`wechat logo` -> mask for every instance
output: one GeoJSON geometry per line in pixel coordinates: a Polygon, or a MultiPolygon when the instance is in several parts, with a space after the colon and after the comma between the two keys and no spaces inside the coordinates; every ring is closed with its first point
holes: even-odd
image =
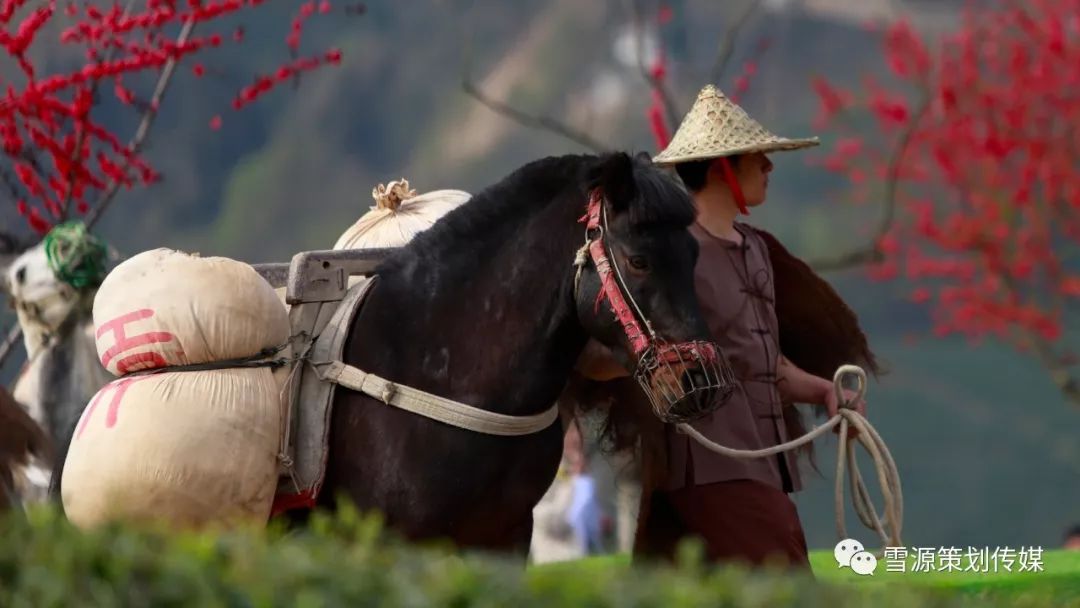
{"type": "Polygon", "coordinates": [[[834,556],[840,568],[849,567],[858,575],[873,575],[877,565],[877,558],[869,552],[865,548],[859,541],[852,539],[844,539],[837,544],[834,549],[834,556]]]}

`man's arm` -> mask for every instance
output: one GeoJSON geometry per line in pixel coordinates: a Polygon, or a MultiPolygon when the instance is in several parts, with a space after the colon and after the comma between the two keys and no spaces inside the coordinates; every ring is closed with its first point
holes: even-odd
{"type": "MultiPolygon", "coordinates": [[[[826,407],[829,417],[836,416],[839,406],[832,381],[811,374],[803,370],[789,360],[781,353],[778,357],[778,383],[777,387],[782,400],[788,402],[813,404],[826,407]]],[[[860,414],[865,415],[865,400],[860,400],[856,405],[856,409],[860,414]]],[[[851,399],[856,395],[851,391],[845,390],[845,399],[851,399]]]]}

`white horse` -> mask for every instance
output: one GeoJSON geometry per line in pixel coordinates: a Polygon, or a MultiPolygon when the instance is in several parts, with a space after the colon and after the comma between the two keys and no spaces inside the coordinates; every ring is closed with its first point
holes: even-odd
{"type": "MultiPolygon", "coordinates": [[[[21,252],[0,253],[1,284],[15,310],[22,330],[27,359],[12,392],[15,399],[48,434],[62,461],[75,426],[86,404],[101,387],[113,378],[100,363],[95,345],[92,306],[96,288],[77,289],[58,278],[50,266],[43,242],[21,252]]],[[[33,502],[45,499],[52,475],[38,464],[27,469],[28,483],[35,489],[23,500],[33,502]]],[[[17,242],[10,237],[0,237],[0,247],[17,242]]]]}

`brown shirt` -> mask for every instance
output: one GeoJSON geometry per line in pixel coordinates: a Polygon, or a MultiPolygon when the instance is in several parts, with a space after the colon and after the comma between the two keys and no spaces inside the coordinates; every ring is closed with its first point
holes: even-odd
{"type": "MultiPolygon", "coordinates": [[[[693,423],[693,427],[710,439],[722,445],[738,449],[761,449],[789,440],[781,413],[782,405],[776,383],[779,348],[779,340],[772,269],[766,244],[751,228],[736,223],[735,228],[744,236],[742,245],[711,235],[695,222],[689,229],[700,245],[700,255],[695,270],[696,293],[711,334],[732,367],[739,385],[729,400],[715,412],[693,423]]],[[[716,454],[669,426],[668,432],[669,468],[667,491],[687,486],[741,479],[759,480],[786,492],[802,489],[794,457],[790,453],[758,459],[737,459],[716,454]]]]}

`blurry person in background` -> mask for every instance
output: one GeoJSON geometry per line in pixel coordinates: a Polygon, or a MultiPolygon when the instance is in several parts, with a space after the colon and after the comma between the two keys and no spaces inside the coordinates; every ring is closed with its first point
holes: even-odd
{"type": "Polygon", "coordinates": [[[588,555],[604,552],[604,515],[598,501],[595,477],[589,472],[589,461],[585,448],[580,423],[575,419],[570,422],[564,437],[563,459],[553,484],[534,509],[534,521],[530,558],[533,563],[541,563],[577,559],[588,555]]]}
{"type": "Polygon", "coordinates": [[[589,459],[585,449],[580,426],[575,420],[566,436],[575,445],[568,458],[572,489],[572,499],[566,514],[566,518],[573,530],[574,543],[584,556],[603,552],[603,513],[598,501],[597,483],[589,468],[589,459]]]}
{"type": "Polygon", "coordinates": [[[1067,550],[1080,550],[1080,524],[1076,524],[1069,528],[1066,532],[1064,537],[1063,548],[1067,550]]]}

